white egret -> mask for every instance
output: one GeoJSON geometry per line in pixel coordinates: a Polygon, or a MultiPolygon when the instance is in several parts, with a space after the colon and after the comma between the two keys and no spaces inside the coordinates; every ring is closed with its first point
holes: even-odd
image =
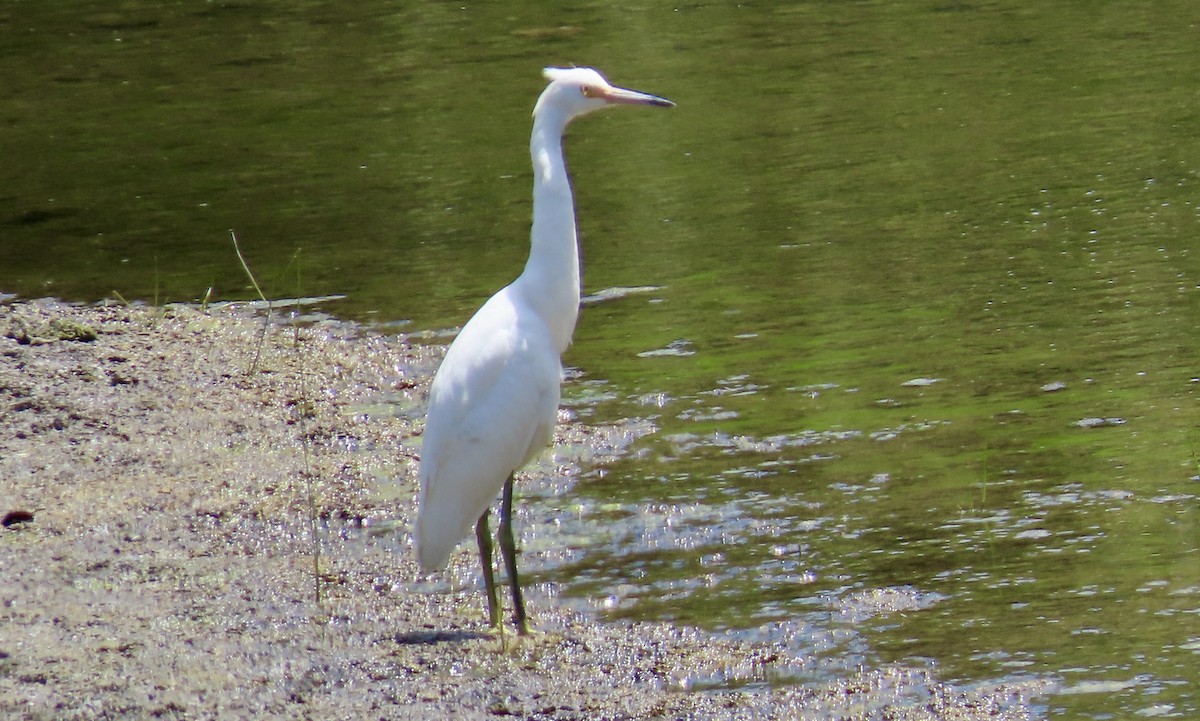
{"type": "Polygon", "coordinates": [[[562,151],[562,135],[573,119],[599,109],[618,104],[670,107],[674,104],[662,98],[610,85],[600,73],[590,68],[545,68],[543,75],[549,83],[535,104],[530,149],[534,176],[531,251],[522,274],[492,297],[469,319],[448,349],[431,386],[421,452],[419,505],[415,530],[417,556],[426,572],[444,567],[457,543],[474,528],[482,565],[490,623],[494,628],[502,622],[492,562],[492,541],[488,521],[490,505],[502,488],[499,540],[513,598],[515,623],[522,635],[529,630],[519,583],[512,526],[513,475],[552,440],[560,397],[561,355],[570,343],[579,310],[581,282],[573,198],[562,151]]]}

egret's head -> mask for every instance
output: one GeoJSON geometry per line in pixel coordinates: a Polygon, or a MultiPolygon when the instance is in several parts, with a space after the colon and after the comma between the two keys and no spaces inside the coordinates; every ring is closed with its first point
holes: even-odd
{"type": "Polygon", "coordinates": [[[543,75],[550,83],[538,99],[533,115],[537,117],[552,110],[561,113],[567,122],[595,110],[621,104],[646,105],[660,107],[672,107],[675,103],[660,97],[613,86],[594,68],[557,68],[549,67],[544,69],[543,75]]]}

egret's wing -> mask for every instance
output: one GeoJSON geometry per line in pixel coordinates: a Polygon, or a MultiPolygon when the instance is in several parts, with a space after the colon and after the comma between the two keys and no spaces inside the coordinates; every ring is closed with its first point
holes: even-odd
{"type": "Polygon", "coordinates": [[[443,567],[456,543],[469,533],[473,524],[493,501],[509,475],[522,466],[551,440],[557,414],[561,377],[560,357],[543,326],[517,311],[497,295],[475,315],[452,344],[434,380],[422,445],[417,540],[418,554],[423,568],[443,567]]]}

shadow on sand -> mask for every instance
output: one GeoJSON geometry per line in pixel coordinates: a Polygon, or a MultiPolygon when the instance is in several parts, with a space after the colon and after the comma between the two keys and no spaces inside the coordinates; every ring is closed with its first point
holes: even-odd
{"type": "Polygon", "coordinates": [[[453,643],[474,640],[482,640],[491,638],[490,634],[476,631],[462,630],[425,630],[397,634],[394,639],[398,645],[434,645],[442,643],[453,643]]]}

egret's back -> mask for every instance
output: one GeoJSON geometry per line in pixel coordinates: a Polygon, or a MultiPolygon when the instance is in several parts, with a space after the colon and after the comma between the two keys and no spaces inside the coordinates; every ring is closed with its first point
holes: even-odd
{"type": "Polygon", "coordinates": [[[443,567],[455,547],[494,500],[507,478],[546,446],[552,437],[557,411],[561,373],[559,355],[542,320],[524,308],[520,293],[511,285],[493,296],[468,322],[448,350],[433,382],[422,444],[419,506],[416,527],[416,547],[420,564],[426,571],[443,567]]]}

